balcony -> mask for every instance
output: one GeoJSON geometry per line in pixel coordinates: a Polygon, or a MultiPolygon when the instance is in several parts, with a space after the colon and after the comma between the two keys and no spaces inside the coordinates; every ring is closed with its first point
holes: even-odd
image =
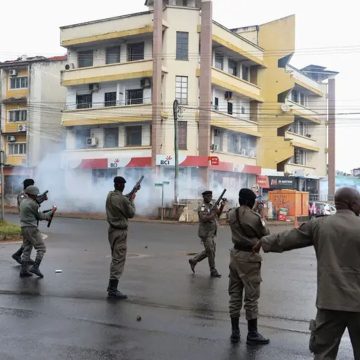
{"type": "Polygon", "coordinates": [[[214,21],[213,22],[213,33],[212,38],[213,42],[226,48],[242,56],[246,59],[253,61],[255,64],[262,65],[264,64],[263,56],[264,52],[261,48],[250,42],[250,41],[231,31],[220,24],[214,21]]]}
{"type": "Polygon", "coordinates": [[[63,71],[61,73],[61,85],[66,86],[70,86],[103,82],[123,80],[147,77],[152,77],[153,67],[153,63],[152,59],[144,60],[100,66],[89,67],[63,71]]]}
{"type": "Polygon", "coordinates": [[[289,100],[286,100],[286,106],[287,104],[290,108],[293,115],[298,116],[310,121],[315,124],[321,124],[321,120],[317,112],[314,111],[302,105],[289,100]]]}
{"type": "MultiPolygon", "coordinates": [[[[256,100],[260,102],[264,102],[260,94],[260,88],[253,84],[223,71],[213,67],[211,74],[211,80],[213,84],[224,89],[249,98],[253,100],[256,100]]],[[[200,74],[200,70],[198,70],[198,74],[200,74]]]]}
{"type": "Polygon", "coordinates": [[[23,122],[4,122],[4,126],[3,131],[5,133],[14,133],[25,134],[27,129],[27,123],[22,121],[23,122]]]}
{"type": "Polygon", "coordinates": [[[90,126],[110,124],[127,123],[136,122],[151,121],[152,117],[152,104],[138,104],[134,105],[102,107],[72,110],[65,110],[62,115],[62,126],[77,126],[86,125],[90,126]]]}
{"type": "Polygon", "coordinates": [[[286,71],[290,73],[293,78],[295,82],[295,83],[308,90],[314,94],[320,96],[324,96],[324,92],[322,89],[321,84],[320,84],[313,80],[308,77],[295,68],[290,65],[286,65],[286,71]]]}
{"type": "Polygon", "coordinates": [[[258,131],[258,126],[255,122],[251,121],[243,120],[221,112],[216,111],[212,111],[211,116],[211,126],[217,127],[253,136],[259,137],[262,135],[258,131]]]}
{"type": "Polygon", "coordinates": [[[106,19],[104,20],[97,20],[74,25],[65,26],[61,27],[61,46],[66,47],[95,44],[93,43],[108,41],[131,36],[135,36],[147,33],[151,33],[153,31],[152,20],[152,15],[149,11],[137,14],[120,16],[106,19]]]}
{"type": "Polygon", "coordinates": [[[286,140],[290,141],[292,146],[297,147],[311,151],[318,152],[320,151],[320,148],[316,145],[318,145],[316,140],[315,140],[310,137],[304,136],[291,132],[285,132],[285,140],[286,140]]]}
{"type": "Polygon", "coordinates": [[[24,155],[7,155],[6,160],[6,165],[18,166],[22,166],[26,164],[26,154],[22,154],[24,155]]]}

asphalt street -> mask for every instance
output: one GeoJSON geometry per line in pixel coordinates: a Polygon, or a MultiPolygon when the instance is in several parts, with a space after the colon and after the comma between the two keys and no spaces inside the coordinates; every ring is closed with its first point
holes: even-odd
{"type": "MultiPolygon", "coordinates": [[[[229,251],[231,244],[230,230],[226,225],[219,228],[217,244],[217,268],[223,275],[221,279],[210,279],[206,260],[197,265],[195,276],[191,272],[188,261],[190,255],[202,250],[195,225],[134,222],[130,224],[128,243],[128,256],[123,277],[118,287],[130,297],[125,301],[117,302],[106,300],[106,292],[110,260],[110,252],[107,240],[107,226],[105,221],[56,218],[49,230],[43,223],[40,230],[49,236],[46,240],[47,250],[41,269],[45,276],[42,280],[34,278],[19,279],[19,267],[10,257],[20,244],[0,242],[0,360],[21,359],[45,359],[50,360],[65,359],[108,360],[127,359],[131,360],[254,359],[313,359],[308,350],[308,321],[315,316],[316,276],[316,261],[312,247],[281,254],[265,254],[261,273],[263,278],[260,306],[259,330],[271,339],[271,344],[263,347],[250,347],[246,345],[246,321],[241,317],[241,343],[234,346],[229,343],[230,327],[227,292],[229,251]]],[[[353,359],[350,342],[346,335],[341,344],[339,359],[353,359]]],[[[17,215],[7,215],[8,220],[18,222],[17,215]]],[[[283,229],[277,226],[270,229],[275,232],[283,229]]]]}

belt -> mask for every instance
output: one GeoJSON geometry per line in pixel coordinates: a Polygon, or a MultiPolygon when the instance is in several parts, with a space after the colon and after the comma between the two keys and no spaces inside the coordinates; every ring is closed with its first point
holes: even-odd
{"type": "Polygon", "coordinates": [[[252,252],[252,247],[247,246],[239,244],[234,244],[234,249],[241,251],[250,252],[252,252]]]}

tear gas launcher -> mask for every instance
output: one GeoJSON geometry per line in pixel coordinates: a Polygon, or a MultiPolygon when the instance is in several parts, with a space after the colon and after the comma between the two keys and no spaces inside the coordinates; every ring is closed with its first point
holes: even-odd
{"type": "Polygon", "coordinates": [[[129,199],[130,198],[139,190],[141,186],[140,187],[142,180],[143,182],[144,176],[142,175],[135,185],[131,191],[131,192],[126,195],[129,199]]]}
{"type": "Polygon", "coordinates": [[[211,211],[213,211],[215,208],[216,210],[221,201],[222,200],[224,199],[224,195],[226,191],[226,190],[225,188],[219,197],[213,205],[210,210],[211,211]]]}

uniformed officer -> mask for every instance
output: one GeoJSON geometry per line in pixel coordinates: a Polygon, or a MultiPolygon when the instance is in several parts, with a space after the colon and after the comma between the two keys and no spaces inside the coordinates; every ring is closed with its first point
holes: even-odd
{"type": "Polygon", "coordinates": [[[110,191],[106,200],[106,206],[107,222],[109,223],[108,234],[108,239],[110,244],[112,259],[110,267],[110,276],[108,288],[108,297],[118,299],[126,299],[127,295],[123,294],[117,289],[119,280],[123,272],[126,258],[127,246],[127,239],[128,219],[134,217],[135,213],[135,204],[134,206],[135,191],[132,195],[128,196],[123,195],[123,191],[125,186],[126,180],[120,176],[116,176],[114,179],[114,191],[110,191]]]}
{"type": "Polygon", "coordinates": [[[212,191],[207,190],[202,193],[203,198],[203,202],[198,210],[199,220],[199,225],[198,234],[203,244],[205,249],[200,253],[196,255],[191,259],[189,259],[189,263],[192,271],[195,272],[195,267],[197,263],[207,258],[209,264],[211,277],[221,277],[221,274],[219,274],[215,266],[215,256],[216,246],[215,239],[217,231],[217,219],[221,214],[223,210],[225,204],[225,200],[222,200],[220,206],[213,208],[212,197],[212,191]]]}
{"type": "Polygon", "coordinates": [[[239,201],[240,207],[229,210],[228,215],[228,221],[230,225],[234,247],[230,252],[230,259],[229,294],[230,296],[229,307],[232,329],[231,342],[236,343],[240,341],[239,318],[243,300],[244,298],[244,307],[248,324],[247,344],[251,345],[268,344],[270,340],[265,338],[259,333],[257,328],[258,308],[258,300],[260,296],[260,284],[262,280],[260,271],[262,258],[258,253],[253,253],[252,248],[261,237],[269,233],[264,222],[259,214],[252,210],[255,203],[256,195],[251,189],[244,188],[239,191],[239,201]]]}
{"type": "Polygon", "coordinates": [[[265,252],[281,252],[308,246],[314,246],[317,259],[317,296],[316,300],[317,312],[316,320],[311,322],[310,350],[315,354],[314,360],[329,360],[336,359],[340,342],[345,329],[347,328],[353,348],[355,360],[360,360],[360,241],[360,194],[356,189],[344,187],[335,192],[335,205],[337,211],[335,215],[315,218],[295,229],[285,232],[264,237],[254,246],[254,251],[258,251],[262,247],[265,252]]]}
{"type": "Polygon", "coordinates": [[[39,212],[39,205],[36,199],[39,194],[39,190],[35,185],[26,186],[25,192],[27,196],[20,202],[20,222],[23,239],[24,248],[21,260],[21,264],[20,277],[28,277],[34,274],[41,278],[44,276],[40,271],[39,267],[45,253],[46,249],[43,239],[39,230],[38,229],[38,220],[50,220],[55,210],[55,208],[46,213],[39,212]],[[28,267],[30,264],[30,256],[33,246],[37,252],[33,266],[29,270],[28,267]]]}
{"type": "MultiPolygon", "coordinates": [[[[25,179],[23,182],[23,189],[17,196],[17,202],[18,210],[20,213],[20,204],[27,196],[25,192],[25,190],[28,186],[33,185],[34,185],[34,180],[29,178],[30,179],[25,179]]],[[[20,248],[13,254],[12,253],[12,258],[17,262],[20,264],[21,264],[21,257],[24,249],[24,245],[22,244],[20,248]]],[[[30,259],[29,262],[34,265],[34,261],[30,259]]]]}

